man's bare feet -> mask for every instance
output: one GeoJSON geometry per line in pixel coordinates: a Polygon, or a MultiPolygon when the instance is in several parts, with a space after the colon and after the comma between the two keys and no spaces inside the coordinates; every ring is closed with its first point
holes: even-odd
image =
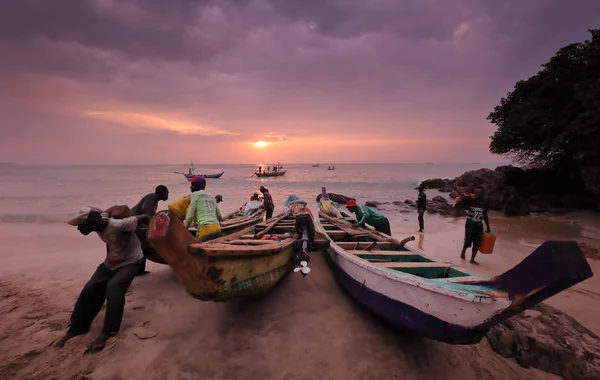
{"type": "Polygon", "coordinates": [[[103,350],[106,344],[106,341],[110,338],[110,334],[106,333],[107,332],[103,332],[96,338],[95,338],[84,352],[84,354],[89,354],[98,352],[103,350]]]}
{"type": "Polygon", "coordinates": [[[471,258],[470,263],[476,265],[481,265],[479,263],[472,259],[471,258]]]}
{"type": "Polygon", "coordinates": [[[69,330],[65,335],[65,336],[58,341],[53,345],[55,349],[56,348],[63,348],[66,342],[70,339],[76,336],[76,334],[75,334],[69,330]]]}
{"type": "Polygon", "coordinates": [[[465,252],[461,253],[460,258],[463,260],[465,260],[465,253],[463,253],[465,252]]]}

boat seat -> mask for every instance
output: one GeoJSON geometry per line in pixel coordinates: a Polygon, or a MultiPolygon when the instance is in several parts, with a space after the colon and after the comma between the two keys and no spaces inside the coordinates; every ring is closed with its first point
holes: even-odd
{"type": "MultiPolygon", "coordinates": [[[[348,250],[362,250],[361,252],[367,253],[370,252],[398,252],[396,251],[378,251],[370,250],[368,251],[363,249],[369,246],[373,242],[350,242],[352,241],[344,242],[340,241],[335,243],[341,248],[348,250]]],[[[389,249],[396,247],[396,245],[390,242],[378,242],[372,249],[391,248],[389,249]]]]}
{"type": "Polygon", "coordinates": [[[440,279],[442,281],[456,283],[470,283],[477,282],[486,281],[486,279],[480,277],[472,276],[464,276],[462,277],[455,277],[440,279]]]}
{"type": "Polygon", "coordinates": [[[421,256],[417,253],[409,251],[401,252],[392,251],[376,250],[347,250],[346,252],[356,255],[358,254],[362,255],[383,256],[397,257],[408,256],[421,256]]]}
{"type": "Polygon", "coordinates": [[[379,263],[372,263],[375,265],[384,267],[389,268],[446,268],[451,266],[453,264],[447,263],[423,262],[383,262],[379,263]]]}

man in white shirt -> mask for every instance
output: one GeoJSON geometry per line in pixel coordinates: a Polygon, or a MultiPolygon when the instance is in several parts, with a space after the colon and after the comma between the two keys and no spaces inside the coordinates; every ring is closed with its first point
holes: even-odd
{"type": "Polygon", "coordinates": [[[106,300],[106,312],[102,332],[90,345],[87,352],[95,352],[103,349],[107,340],[119,331],[123,315],[126,293],[135,276],[140,272],[143,256],[141,245],[135,233],[139,221],[148,218],[146,214],[122,219],[110,218],[99,209],[90,207],[85,207],[79,210],[78,216],[67,222],[71,225],[76,226],[79,232],[86,236],[95,231],[102,241],[106,243],[107,250],[104,262],[100,264],[81,292],[76,302],[71,316],[70,327],[65,336],[54,345],[58,348],[63,347],[66,341],[75,336],[87,333],[90,329],[92,323],[106,300]]]}

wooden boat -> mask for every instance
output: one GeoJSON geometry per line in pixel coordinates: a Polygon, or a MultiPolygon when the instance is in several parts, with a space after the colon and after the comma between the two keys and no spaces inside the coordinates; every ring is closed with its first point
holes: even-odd
{"type": "Polygon", "coordinates": [[[195,174],[195,170],[194,166],[193,161],[191,161],[191,165],[188,173],[178,172],[173,172],[177,174],[182,174],[185,178],[190,179],[192,179],[197,177],[212,178],[220,178],[224,173],[224,171],[214,174],[195,174]]]}
{"type": "Polygon", "coordinates": [[[315,164],[311,165],[314,167],[319,167],[319,163],[315,164]]]}
{"type": "Polygon", "coordinates": [[[321,210],[317,230],[326,234],[331,243],[326,257],[339,282],[356,301],[391,324],[405,328],[429,338],[452,344],[471,344],[479,342],[491,327],[572,286],[594,275],[576,242],[547,241],[512,269],[500,275],[487,279],[451,264],[440,262],[418,250],[406,246],[407,239],[401,242],[381,233],[355,227],[349,222],[350,218],[332,217],[321,210]]]}
{"type": "MultiPolygon", "coordinates": [[[[260,226],[252,226],[228,236],[199,244],[187,230],[181,221],[170,211],[161,211],[151,219],[148,235],[150,244],[170,266],[189,294],[196,299],[208,301],[225,301],[259,295],[269,291],[284,277],[292,267],[296,256],[294,252],[302,252],[305,243],[297,239],[296,217],[291,212],[287,212],[260,226]]],[[[320,242],[326,248],[328,240],[321,236],[320,242]]]]}
{"type": "Polygon", "coordinates": [[[181,174],[187,179],[192,179],[197,177],[212,178],[220,178],[224,173],[224,171],[222,171],[222,172],[214,174],[189,174],[180,172],[176,172],[174,173],[181,174]]]}
{"type": "Polygon", "coordinates": [[[283,176],[288,171],[286,170],[280,170],[282,171],[268,172],[257,172],[253,173],[258,177],[261,178],[266,177],[270,177],[283,176]]]}
{"type": "MultiPolygon", "coordinates": [[[[228,215],[222,220],[221,225],[221,232],[223,236],[226,236],[234,233],[251,226],[255,225],[263,220],[265,212],[266,211],[260,207],[255,213],[245,216],[239,211],[236,211],[228,215]]],[[[192,227],[188,229],[194,237],[197,231],[197,227],[192,227]]]]}

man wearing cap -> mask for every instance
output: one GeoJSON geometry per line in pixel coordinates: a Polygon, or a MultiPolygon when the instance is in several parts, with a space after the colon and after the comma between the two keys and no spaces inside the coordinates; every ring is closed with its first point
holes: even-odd
{"type": "Polygon", "coordinates": [[[378,231],[391,236],[390,224],[388,219],[384,216],[376,212],[365,205],[358,205],[355,200],[352,199],[347,202],[346,207],[349,211],[356,214],[356,221],[355,225],[361,227],[365,227],[365,224],[368,224],[372,226],[378,231]]]}
{"type": "Polygon", "coordinates": [[[259,189],[262,194],[263,194],[264,202],[264,206],[266,213],[265,219],[268,220],[272,217],[274,208],[274,203],[272,197],[269,192],[267,188],[261,185],[259,189]]]}
{"type": "Polygon", "coordinates": [[[205,191],[206,181],[203,177],[196,177],[190,181],[192,194],[191,193],[190,203],[184,223],[187,229],[196,221],[198,228],[196,239],[200,242],[202,242],[214,239],[221,235],[221,231],[220,222],[222,218],[215,199],[212,195],[205,191]]]}
{"type": "Polygon", "coordinates": [[[221,202],[223,202],[223,196],[219,194],[215,196],[215,199],[217,204],[221,202]]]}
{"type": "Polygon", "coordinates": [[[135,276],[140,272],[140,267],[143,256],[141,245],[135,233],[139,221],[147,219],[147,215],[132,216],[124,219],[118,219],[110,218],[98,208],[86,207],[79,210],[78,216],[67,222],[71,225],[76,226],[79,232],[86,236],[95,231],[102,241],[106,243],[107,250],[104,262],[100,264],[81,292],[76,302],[71,316],[69,329],[64,337],[56,343],[55,347],[60,348],[64,346],[65,342],[75,336],[87,333],[90,329],[92,323],[106,300],[106,312],[102,332],[91,344],[87,351],[94,352],[103,349],[107,340],[119,331],[123,315],[126,293],[135,276]]]}

